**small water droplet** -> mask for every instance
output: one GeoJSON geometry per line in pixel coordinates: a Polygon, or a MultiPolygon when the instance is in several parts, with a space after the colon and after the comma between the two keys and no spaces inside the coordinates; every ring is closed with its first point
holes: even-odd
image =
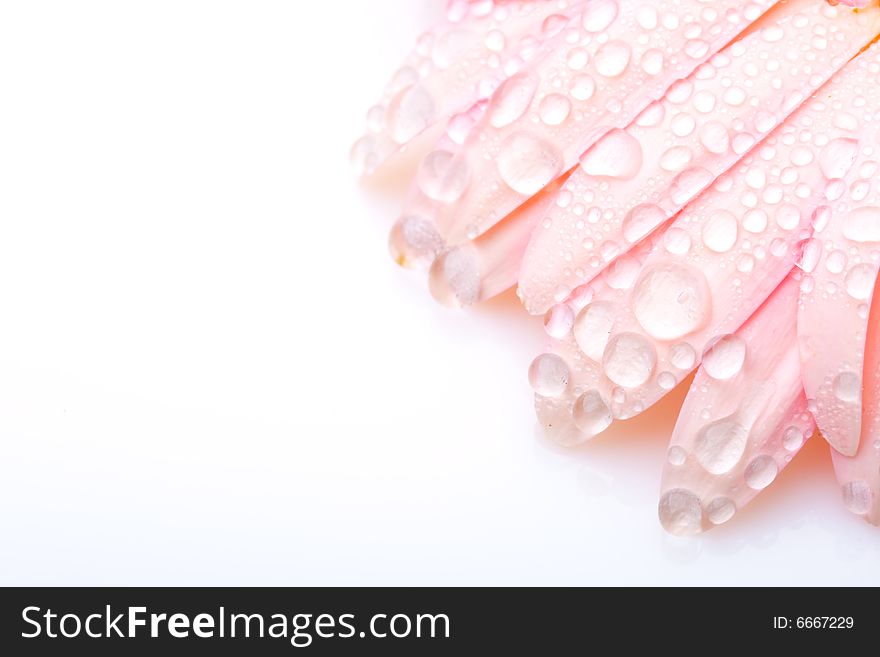
{"type": "Polygon", "coordinates": [[[582,23],[584,28],[587,32],[596,33],[602,32],[608,28],[614,21],[618,14],[618,6],[616,0],[593,0],[585,6],[582,23]]]}
{"type": "Polygon", "coordinates": [[[625,71],[629,64],[632,51],[630,45],[623,41],[615,40],[607,43],[600,47],[595,56],[595,63],[596,71],[601,75],[608,78],[616,77],[620,75],[625,71]]]}
{"type": "Polygon", "coordinates": [[[590,436],[597,435],[609,427],[613,421],[612,412],[597,390],[589,390],[578,398],[574,404],[572,415],[575,424],[581,431],[590,436]]]}
{"type": "Polygon", "coordinates": [[[716,475],[724,474],[730,471],[741,459],[748,439],[749,429],[738,422],[734,414],[711,423],[702,428],[697,435],[694,447],[695,456],[702,466],[709,472],[716,475]]]}
{"type": "Polygon", "coordinates": [[[667,459],[668,463],[674,466],[680,466],[685,463],[687,456],[686,450],[679,446],[671,446],[667,452],[667,459]]]}
{"type": "Polygon", "coordinates": [[[869,484],[863,481],[853,481],[844,485],[842,490],[843,494],[844,503],[848,510],[853,513],[859,515],[864,515],[870,511],[873,503],[873,493],[869,484]]]}
{"type": "Polygon", "coordinates": [[[851,211],[843,217],[843,233],[846,238],[858,243],[872,242],[876,242],[880,241],[880,207],[872,206],[864,206],[851,211]]]}
{"type": "Polygon", "coordinates": [[[556,304],[545,314],[544,324],[545,330],[548,335],[556,339],[561,339],[567,336],[573,327],[574,321],[574,314],[571,308],[565,304],[556,304]]]}
{"type": "Polygon", "coordinates": [[[624,130],[616,129],[609,132],[581,157],[580,166],[588,175],[608,177],[620,179],[632,179],[641,169],[643,158],[642,149],[637,139],[624,130]]]}
{"type": "Polygon", "coordinates": [[[686,343],[678,343],[671,348],[669,354],[669,358],[672,365],[681,370],[688,371],[692,369],[696,363],[696,352],[690,344],[686,343]]]}
{"type": "Polygon", "coordinates": [[[745,469],[744,478],[747,485],[754,490],[762,490],[771,484],[775,479],[778,473],[778,466],[771,456],[761,455],[754,458],[745,469]]]}
{"type": "Polygon", "coordinates": [[[707,507],[707,514],[710,521],[715,525],[719,525],[727,522],[736,514],[736,507],[734,502],[730,499],[726,497],[716,497],[707,507]]]}
{"type": "Polygon", "coordinates": [[[542,121],[547,125],[554,126],[562,124],[569,116],[571,109],[571,103],[568,98],[560,94],[550,94],[541,101],[539,108],[539,115],[542,121]]]}
{"type": "Polygon", "coordinates": [[[535,194],[560,174],[563,166],[562,156],[555,146],[539,138],[524,132],[519,132],[508,137],[502,145],[497,160],[498,171],[502,179],[510,188],[519,193],[528,196],[535,194]]]}
{"type": "Polygon", "coordinates": [[[470,177],[469,168],[464,158],[457,158],[453,153],[443,150],[437,150],[427,155],[422,162],[417,173],[416,179],[420,189],[430,199],[445,203],[452,203],[458,200],[464,193],[469,183],[470,177]]]}
{"type": "Polygon", "coordinates": [[[782,442],[785,449],[790,452],[794,452],[800,449],[803,445],[805,440],[802,432],[797,427],[791,426],[784,431],[782,442]]]}
{"type": "Polygon", "coordinates": [[[666,492],[661,498],[658,508],[658,513],[660,521],[665,530],[673,535],[682,536],[693,535],[702,532],[702,510],[700,498],[689,490],[678,488],[666,492]]]}
{"type": "Polygon", "coordinates": [[[861,378],[857,375],[851,372],[842,372],[835,377],[833,384],[833,389],[835,397],[842,402],[847,403],[854,403],[859,401],[861,397],[861,378]]]}
{"type": "Polygon", "coordinates": [[[738,223],[736,217],[731,213],[725,210],[718,210],[711,214],[702,228],[702,240],[706,247],[715,253],[726,253],[735,245],[738,235],[738,223]]]}
{"type": "Polygon", "coordinates": [[[615,307],[611,302],[597,301],[586,306],[577,316],[573,329],[575,339],[581,351],[589,358],[597,362],[601,361],[607,344],[615,323],[616,313],[615,307]]]}
{"type": "Polygon", "coordinates": [[[524,73],[520,73],[511,77],[503,83],[495,93],[492,99],[488,114],[489,123],[496,128],[502,128],[512,124],[524,115],[531,103],[538,85],[538,80],[536,76],[524,73]]]}
{"type": "Polygon", "coordinates": [[[710,171],[700,167],[696,167],[687,170],[678,175],[671,185],[670,192],[670,196],[673,203],[677,206],[684,206],[707,186],[711,183],[714,177],[710,171]]]}
{"type": "Polygon", "coordinates": [[[669,217],[658,206],[650,204],[642,204],[634,207],[626,216],[623,222],[622,227],[624,239],[631,244],[636,243],[652,232],[669,217]]]}
{"type": "Polygon", "coordinates": [[[876,270],[873,266],[866,264],[857,264],[850,269],[845,278],[845,287],[848,294],[855,299],[860,300],[867,300],[871,297],[876,281],[876,270]]]}
{"type": "Polygon", "coordinates": [[[833,140],[826,145],[820,156],[820,167],[824,175],[830,179],[836,179],[843,178],[853,166],[859,151],[859,145],[857,140],[848,138],[839,138],[833,140]]]}

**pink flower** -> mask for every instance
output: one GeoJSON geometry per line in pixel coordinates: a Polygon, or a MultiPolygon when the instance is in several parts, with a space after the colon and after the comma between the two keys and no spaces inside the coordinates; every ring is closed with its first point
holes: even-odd
{"type": "Polygon", "coordinates": [[[880,311],[870,312],[880,259],[880,62],[880,5],[848,0],[858,13],[821,0],[731,0],[646,3],[642,0],[541,1],[451,1],[447,22],[425,35],[369,116],[370,128],[351,153],[358,171],[369,173],[436,127],[442,135],[420,166],[391,240],[392,255],[404,266],[428,268],[431,294],[448,305],[469,306],[515,285],[526,312],[543,316],[549,341],[529,369],[538,417],[551,438],[564,445],[579,444],[650,407],[696,370],[668,450],[658,511],[667,531],[690,535],[728,521],[784,469],[817,427],[830,444],[846,507],[870,522],[880,524],[880,345],[880,311]]]}

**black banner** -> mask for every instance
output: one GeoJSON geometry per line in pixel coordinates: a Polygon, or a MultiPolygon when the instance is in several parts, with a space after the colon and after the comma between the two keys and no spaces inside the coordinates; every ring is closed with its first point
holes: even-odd
{"type": "Polygon", "coordinates": [[[861,589],[362,589],[187,589],[13,588],[0,591],[0,649],[4,655],[68,654],[71,649],[91,655],[296,654],[365,654],[438,655],[481,649],[528,654],[568,654],[613,646],[615,651],[645,649],[688,654],[738,646],[761,655],[771,648],[873,645],[877,630],[877,590],[861,589]]]}

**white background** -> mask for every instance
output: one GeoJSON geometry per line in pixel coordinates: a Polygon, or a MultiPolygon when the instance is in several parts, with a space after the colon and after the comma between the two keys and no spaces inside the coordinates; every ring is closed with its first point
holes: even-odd
{"type": "Polygon", "coordinates": [[[642,417],[573,452],[552,447],[537,435],[525,370],[542,343],[540,322],[524,317],[511,295],[462,314],[431,303],[420,277],[397,269],[386,253],[386,235],[397,211],[403,180],[364,189],[355,182],[347,164],[348,147],[362,129],[364,113],[421,30],[440,14],[441,0],[63,2],[0,2],[0,560],[3,584],[290,584],[880,584],[880,533],[843,510],[825,445],[815,439],[773,487],[727,525],[697,540],[672,540],[655,520],[659,473],[681,391],[642,417]]]}

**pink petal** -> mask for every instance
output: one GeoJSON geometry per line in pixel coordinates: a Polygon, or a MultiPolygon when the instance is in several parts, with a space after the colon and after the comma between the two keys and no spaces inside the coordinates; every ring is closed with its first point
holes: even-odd
{"type": "Polygon", "coordinates": [[[554,302],[554,294],[561,285],[572,289],[589,281],[611,262],[666,221],[773,129],[874,37],[880,24],[880,10],[869,15],[838,11],[813,0],[791,0],[770,10],[742,38],[729,45],[683,82],[673,85],[665,97],[624,130],[612,130],[582,156],[580,166],[565,185],[571,201],[551,213],[548,230],[537,230],[528,248],[520,278],[520,295],[529,313],[544,313],[554,302]],[[786,53],[798,52],[796,60],[788,60],[786,53]]]}
{"type": "Polygon", "coordinates": [[[804,268],[807,272],[802,288],[800,313],[798,321],[804,384],[818,426],[829,443],[842,454],[853,456],[858,448],[862,417],[862,379],[869,307],[880,262],[880,188],[875,177],[879,169],[880,124],[875,113],[864,108],[880,108],[880,47],[874,46],[846,67],[803,112],[803,120],[811,122],[805,134],[813,135],[811,147],[815,152],[824,175],[823,184],[825,197],[814,221],[815,238],[811,242],[804,268]]]}
{"type": "Polygon", "coordinates": [[[720,380],[713,377],[705,365],[700,368],[690,388],[672,437],[663,474],[659,515],[665,530],[678,535],[695,534],[727,521],[773,481],[777,475],[791,460],[814,430],[800,379],[796,331],[796,314],[798,299],[798,281],[790,276],[734,336],[746,346],[747,358],[741,370],[731,378],[720,380]]]}
{"type": "Polygon", "coordinates": [[[481,0],[477,2],[451,2],[447,12],[448,20],[420,38],[414,51],[389,82],[381,99],[368,113],[366,134],[356,142],[351,153],[352,163],[359,174],[368,175],[429,128],[448,119],[451,114],[464,111],[479,100],[487,98],[512,71],[521,67],[535,53],[542,38],[542,24],[558,10],[558,3],[541,1],[481,0]]]}
{"type": "MultiPolygon", "coordinates": [[[[673,11],[659,12],[654,4],[638,0],[594,0],[565,11],[569,23],[556,25],[558,33],[543,44],[539,55],[493,95],[486,114],[449,161],[457,179],[468,181],[455,196],[438,199],[416,187],[402,214],[408,219],[414,217],[435,227],[447,244],[457,245],[487,231],[544,186],[576,164],[580,155],[610,128],[624,128],[650,102],[662,96],[671,83],[686,76],[764,12],[775,0],[718,0],[710,5],[700,0],[679,0],[673,11]],[[643,65],[646,59],[654,61],[660,52],[666,63],[658,68],[643,65]]],[[[407,253],[408,245],[398,242],[395,251],[407,253]]]]}

